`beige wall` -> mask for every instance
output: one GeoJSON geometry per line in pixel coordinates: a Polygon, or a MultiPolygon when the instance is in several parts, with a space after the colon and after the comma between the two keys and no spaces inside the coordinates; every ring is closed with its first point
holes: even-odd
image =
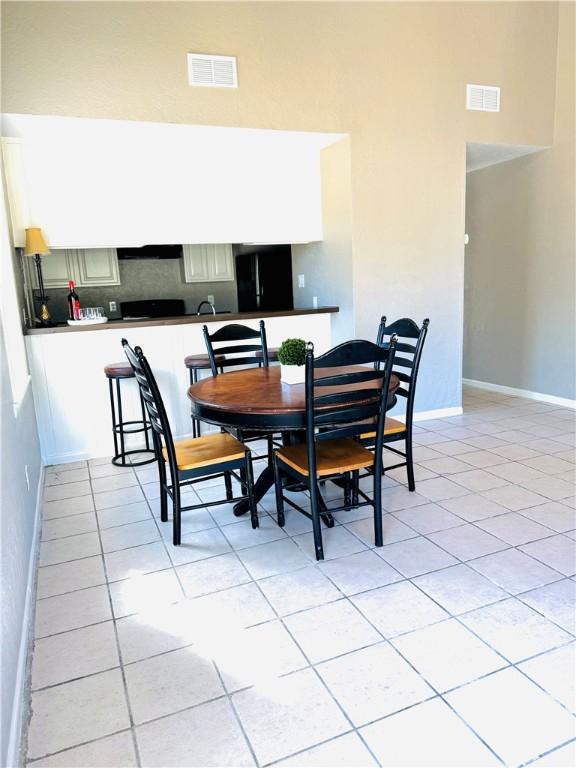
{"type": "Polygon", "coordinates": [[[339,306],[340,312],[333,317],[332,334],[334,344],[355,338],[355,322],[353,302],[353,263],[352,240],[353,235],[350,166],[350,142],[347,137],[321,151],[323,241],[292,247],[294,303],[296,307],[313,306],[313,298],[317,297],[319,305],[339,306]],[[298,274],[305,274],[305,288],[298,287],[298,274]]]}
{"type": "Polygon", "coordinates": [[[562,3],[560,14],[556,120],[553,147],[540,153],[468,174],[467,197],[467,228],[471,242],[466,251],[465,345],[464,375],[469,378],[576,400],[575,220],[574,83],[574,3],[562,3]]]}
{"type": "Polygon", "coordinates": [[[465,140],[547,145],[552,139],[558,7],[553,3],[217,3],[63,3],[3,2],[3,111],[319,131],[341,131],[350,134],[354,319],[357,336],[373,337],[381,314],[432,318],[423,364],[418,406],[421,410],[459,405],[462,350],[462,322],[465,140]],[[233,54],[239,58],[239,90],[190,89],[185,82],[185,55],[187,51],[233,54]],[[464,93],[466,81],[501,85],[503,110],[498,114],[465,112],[464,93]]]}

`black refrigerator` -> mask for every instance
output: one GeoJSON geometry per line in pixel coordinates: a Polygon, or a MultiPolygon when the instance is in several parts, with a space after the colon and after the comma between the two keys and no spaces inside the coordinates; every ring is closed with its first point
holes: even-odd
{"type": "Polygon", "coordinates": [[[292,261],[290,245],[243,245],[234,245],[238,301],[238,311],[280,311],[293,309],[292,261]]]}

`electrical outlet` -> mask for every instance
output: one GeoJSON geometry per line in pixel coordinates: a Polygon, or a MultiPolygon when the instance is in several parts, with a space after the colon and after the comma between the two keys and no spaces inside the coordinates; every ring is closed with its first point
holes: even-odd
{"type": "Polygon", "coordinates": [[[24,471],[27,489],[29,492],[30,488],[30,484],[28,471],[28,467],[26,464],[24,467],[24,471]]]}
{"type": "Polygon", "coordinates": [[[301,288],[305,288],[305,275],[303,274],[299,274],[298,277],[298,287],[301,288]]]}
{"type": "Polygon", "coordinates": [[[214,305],[215,303],[215,299],[214,295],[208,295],[207,299],[209,303],[210,303],[214,305]]]}
{"type": "Polygon", "coordinates": [[[314,309],[318,308],[318,298],[317,296],[313,296],[312,302],[313,306],[314,309]]]}
{"type": "Polygon", "coordinates": [[[109,311],[112,312],[116,312],[117,310],[117,302],[115,301],[110,301],[109,304],[109,311]]]}

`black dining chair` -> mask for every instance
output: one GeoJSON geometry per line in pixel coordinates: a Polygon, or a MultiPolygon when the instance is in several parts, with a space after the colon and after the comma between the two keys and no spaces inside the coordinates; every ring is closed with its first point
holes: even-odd
{"type": "MultiPolygon", "coordinates": [[[[259,331],[240,324],[227,324],[210,335],[207,325],[203,325],[203,333],[213,376],[224,373],[226,369],[233,367],[253,365],[269,368],[269,360],[265,326],[264,320],[259,321],[259,331]]],[[[266,459],[271,464],[274,445],[273,435],[269,433],[249,431],[236,428],[234,433],[238,439],[245,443],[262,440],[267,440],[267,451],[265,455],[253,456],[253,460],[266,459]]]]}
{"type": "Polygon", "coordinates": [[[343,505],[329,510],[330,514],[351,508],[351,489],[364,500],[355,499],[355,506],[372,506],[374,513],[375,546],[383,546],[381,498],[382,450],[385,418],[396,340],[393,336],[385,348],[368,341],[358,340],[346,342],[315,358],[312,344],[308,343],[305,366],[306,420],[306,442],[283,447],[274,452],[275,487],[278,525],[285,526],[284,501],[312,519],[316,560],[324,559],[321,528],[322,503],[318,485],[322,481],[344,477],[345,496],[343,505]],[[311,502],[311,514],[290,499],[284,496],[282,484],[284,476],[294,478],[309,489],[311,502]],[[376,450],[372,451],[360,444],[357,439],[366,428],[366,420],[376,420],[376,450]],[[357,485],[359,470],[371,468],[374,479],[372,499],[357,485]],[[358,366],[358,370],[338,371],[340,366],[358,366]],[[315,379],[315,374],[320,369],[337,369],[324,371],[315,379]]]}
{"type": "MultiPolygon", "coordinates": [[[[396,391],[396,397],[403,397],[406,401],[405,423],[392,418],[387,418],[385,423],[383,443],[385,449],[405,459],[404,461],[385,467],[384,472],[406,466],[409,491],[415,491],[412,435],[415,394],[421,356],[429,325],[429,319],[425,319],[420,328],[412,319],[402,318],[388,325],[384,315],[380,322],[377,338],[378,346],[386,348],[393,334],[400,340],[396,343],[396,353],[393,372],[400,379],[400,385],[396,391]],[[405,452],[390,445],[390,444],[401,440],[405,441],[405,452]]],[[[362,445],[375,447],[376,435],[375,430],[361,434],[362,445]]]]}
{"type": "Polygon", "coordinates": [[[209,434],[196,438],[174,441],[163,401],[154,375],[142,349],[138,346],[132,349],[126,339],[122,339],[123,348],[137,380],[152,428],[153,445],[158,463],[159,474],[161,522],[166,522],[168,518],[168,496],[173,502],[173,545],[181,545],[181,513],[185,511],[228,503],[232,501],[248,501],[253,529],[257,528],[259,524],[253,489],[253,475],[251,454],[241,442],[228,433],[209,434]],[[244,493],[240,496],[213,501],[182,507],[181,502],[181,489],[207,479],[221,477],[229,472],[238,480],[244,493]],[[169,470],[170,482],[167,477],[166,463],[169,470]]]}
{"type": "Polygon", "coordinates": [[[225,368],[254,364],[267,367],[269,364],[265,325],[262,319],[259,323],[259,331],[236,323],[225,325],[210,335],[207,325],[203,325],[203,334],[210,362],[212,373],[215,376],[225,368]],[[242,344],[238,342],[250,342],[242,344]]]}

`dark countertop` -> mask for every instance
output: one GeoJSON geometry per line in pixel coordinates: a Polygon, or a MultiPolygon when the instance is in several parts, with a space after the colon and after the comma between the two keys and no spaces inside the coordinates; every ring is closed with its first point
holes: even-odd
{"type": "Polygon", "coordinates": [[[296,315],[335,313],[339,312],[339,307],[332,306],[297,309],[279,311],[272,311],[228,313],[197,315],[185,315],[177,317],[147,319],[137,320],[110,320],[106,323],[82,326],[70,326],[66,324],[62,324],[46,328],[30,328],[25,330],[25,335],[38,335],[60,333],[72,333],[108,330],[119,328],[130,328],[179,325],[217,322],[238,321],[253,319],[265,319],[271,317],[280,317],[296,315]]]}

